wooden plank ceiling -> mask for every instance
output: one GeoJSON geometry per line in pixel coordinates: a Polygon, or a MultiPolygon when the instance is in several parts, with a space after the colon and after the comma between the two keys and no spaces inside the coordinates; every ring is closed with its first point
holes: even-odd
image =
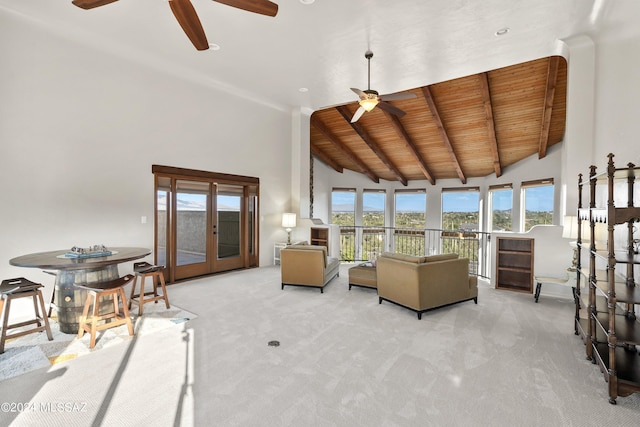
{"type": "Polygon", "coordinates": [[[412,180],[427,180],[433,184],[439,179],[458,178],[462,184],[472,177],[501,176],[505,168],[537,152],[539,158],[545,157],[547,148],[561,142],[564,138],[566,107],[567,64],[563,57],[554,56],[462,78],[405,91],[414,93],[417,98],[388,102],[405,111],[406,115],[400,118],[378,108],[366,113],[353,125],[350,121],[358,106],[356,94],[353,103],[316,111],[311,116],[310,146],[312,155],[337,171],[350,170],[364,174],[376,183],[380,180],[398,181],[405,185],[412,180]]]}

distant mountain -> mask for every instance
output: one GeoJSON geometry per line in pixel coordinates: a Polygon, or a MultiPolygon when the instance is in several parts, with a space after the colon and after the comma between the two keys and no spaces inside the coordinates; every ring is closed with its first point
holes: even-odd
{"type": "MultiPolygon", "coordinates": [[[[206,211],[206,202],[184,200],[178,199],[177,202],[177,206],[178,210],[183,211],[206,211]]],[[[219,211],[238,211],[237,207],[221,204],[217,206],[219,211]]],[[[162,196],[164,197],[159,197],[157,202],[159,210],[166,210],[166,197],[162,196]]]]}

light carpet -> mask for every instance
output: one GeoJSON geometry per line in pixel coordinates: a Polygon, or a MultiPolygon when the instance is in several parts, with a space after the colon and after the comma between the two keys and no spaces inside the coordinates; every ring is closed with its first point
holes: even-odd
{"type": "MultiPolygon", "coordinates": [[[[86,332],[82,338],[78,339],[76,334],[67,334],[60,331],[56,317],[49,319],[53,338],[52,342],[48,340],[45,332],[29,334],[25,336],[7,340],[4,353],[0,354],[0,381],[8,379],[37,369],[46,367],[77,358],[96,351],[129,341],[133,338],[129,334],[127,324],[97,332],[95,349],[90,349],[90,334],[86,332]]],[[[163,304],[145,304],[143,316],[138,316],[136,305],[130,312],[136,335],[145,335],[161,331],[195,318],[194,314],[173,305],[169,310],[163,304]]]]}
{"type": "Polygon", "coordinates": [[[412,311],[389,303],[379,304],[375,290],[356,288],[348,291],[348,265],[340,266],[340,277],[331,281],[322,295],[318,290],[295,287],[280,288],[280,268],[264,267],[198,279],[169,286],[170,302],[198,314],[198,318],[162,332],[134,338],[128,342],[6,380],[0,384],[0,402],[28,402],[41,405],[51,402],[84,404],[81,412],[51,412],[39,407],[27,412],[0,412],[0,425],[23,426],[41,425],[78,426],[213,426],[234,427],[315,426],[319,427],[530,426],[637,426],[640,415],[640,394],[618,398],[618,405],[608,404],[607,384],[597,367],[585,359],[585,346],[573,332],[573,300],[553,297],[543,292],[537,305],[531,294],[498,290],[481,280],[478,303],[467,302],[425,313],[420,321],[412,311]],[[272,339],[281,342],[277,348],[267,345],[272,339]]]}

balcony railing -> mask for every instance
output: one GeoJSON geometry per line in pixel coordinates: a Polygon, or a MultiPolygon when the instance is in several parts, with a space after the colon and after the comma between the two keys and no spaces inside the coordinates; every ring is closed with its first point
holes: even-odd
{"type": "Polygon", "coordinates": [[[385,227],[340,226],[340,256],[342,262],[357,262],[371,260],[385,251],[420,256],[448,253],[456,253],[460,256],[470,260],[469,268],[471,274],[489,278],[488,268],[490,249],[490,233],[475,231],[458,231],[434,229],[405,229],[385,227]]]}

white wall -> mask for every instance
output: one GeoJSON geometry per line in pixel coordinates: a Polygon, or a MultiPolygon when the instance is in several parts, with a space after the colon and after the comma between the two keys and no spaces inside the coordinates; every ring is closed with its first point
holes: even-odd
{"type": "Polygon", "coordinates": [[[272,264],[273,241],[282,240],[285,233],[280,226],[281,214],[291,205],[291,128],[292,114],[276,110],[184,81],[163,73],[57,37],[14,15],[2,15],[0,29],[0,50],[3,56],[0,71],[0,175],[2,186],[2,207],[0,211],[0,278],[23,276],[49,283],[52,279],[38,271],[10,266],[7,260],[28,253],[92,245],[153,247],[153,208],[154,204],[152,164],[157,164],[258,177],[261,185],[261,231],[260,264],[272,264]],[[141,224],[141,215],[148,218],[147,224],[141,224]]]}

